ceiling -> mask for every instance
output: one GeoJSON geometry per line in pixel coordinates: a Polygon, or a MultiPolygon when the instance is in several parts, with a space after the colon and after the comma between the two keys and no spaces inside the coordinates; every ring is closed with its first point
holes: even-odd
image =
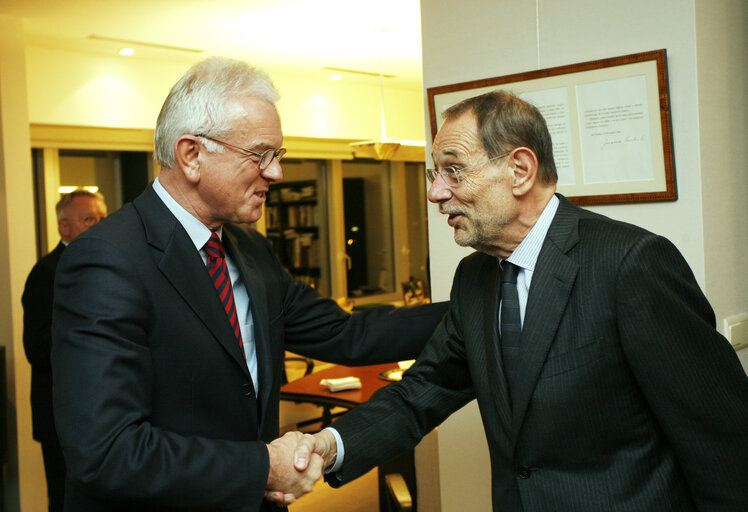
{"type": "Polygon", "coordinates": [[[1,0],[0,13],[22,18],[27,45],[43,46],[114,55],[125,45],[135,50],[134,58],[161,59],[191,63],[216,54],[242,59],[271,73],[301,74],[327,79],[333,72],[326,67],[349,71],[338,72],[346,81],[380,81],[379,73],[385,74],[388,86],[421,87],[420,0],[217,0],[213,2],[190,0],[1,0]]]}

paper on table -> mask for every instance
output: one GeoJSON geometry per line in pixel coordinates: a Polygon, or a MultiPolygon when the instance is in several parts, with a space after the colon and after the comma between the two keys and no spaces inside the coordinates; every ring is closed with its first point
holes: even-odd
{"type": "Polygon", "coordinates": [[[359,377],[343,377],[345,378],[321,379],[320,384],[326,387],[329,391],[333,392],[346,390],[361,389],[362,386],[359,377]]]}

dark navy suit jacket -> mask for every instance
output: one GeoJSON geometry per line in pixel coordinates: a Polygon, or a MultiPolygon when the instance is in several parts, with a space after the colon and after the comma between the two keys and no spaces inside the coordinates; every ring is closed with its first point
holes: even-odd
{"type": "Polygon", "coordinates": [[[447,305],[349,314],[285,272],[265,239],[250,228],[225,224],[223,230],[224,246],[238,265],[251,300],[258,363],[259,397],[253,390],[249,372],[201,257],[180,224],[150,187],[139,198],[81,235],[67,248],[59,264],[55,293],[53,358],[56,421],[68,468],[67,511],[166,510],[275,510],[263,498],[268,472],[267,443],[278,436],[280,378],[285,350],[337,363],[370,364],[416,356],[445,312],[447,305]]]}

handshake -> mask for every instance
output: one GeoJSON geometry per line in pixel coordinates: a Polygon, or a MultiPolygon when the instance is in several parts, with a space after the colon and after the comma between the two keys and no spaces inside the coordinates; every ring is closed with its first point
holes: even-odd
{"type": "Polygon", "coordinates": [[[334,464],[337,454],[337,447],[335,439],[331,432],[323,430],[313,435],[299,432],[289,432],[267,445],[269,457],[269,472],[265,495],[266,499],[282,506],[289,505],[302,496],[312,491],[315,483],[322,477],[324,469],[334,464]]]}

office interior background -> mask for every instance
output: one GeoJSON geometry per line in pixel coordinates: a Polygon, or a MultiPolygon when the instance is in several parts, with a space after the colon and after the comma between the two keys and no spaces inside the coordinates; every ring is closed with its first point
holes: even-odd
{"type": "MultiPolygon", "coordinates": [[[[668,58],[670,105],[678,200],[669,202],[596,206],[591,209],[669,237],[683,253],[715,310],[719,330],[725,332],[724,319],[748,312],[748,180],[747,167],[748,7],[743,0],[632,0],[625,2],[582,0],[421,0],[366,2],[318,0],[187,2],[160,0],[99,3],[5,0],[0,6],[0,345],[5,347],[6,448],[4,510],[30,512],[47,509],[40,446],[32,440],[29,395],[30,368],[23,354],[21,292],[32,263],[57,242],[53,209],[59,185],[88,185],[94,179],[114,211],[159,172],[150,159],[152,130],[163,98],[189,65],[213,53],[239,57],[269,72],[282,96],[278,105],[289,150],[284,182],[299,184],[276,196],[277,213],[267,214],[257,227],[287,246],[288,262],[327,295],[360,303],[398,301],[400,283],[412,277],[428,283],[433,300],[447,300],[456,263],[471,251],[454,245],[451,229],[425,197],[424,168],[431,142],[425,93],[426,88],[664,48],[668,58]],[[361,275],[349,275],[350,245],[364,246],[361,275]],[[363,187],[366,208],[356,213],[343,210],[363,187]],[[137,50],[130,58],[115,54],[126,45],[137,50]],[[403,141],[399,146],[379,144],[384,138],[403,141]],[[294,226],[282,209],[294,208],[294,226]]],[[[476,404],[469,404],[430,435],[416,460],[419,482],[431,490],[419,495],[419,509],[433,511],[490,510],[490,490],[487,452],[476,404]]],[[[748,348],[737,353],[748,370],[748,348]]]]}

